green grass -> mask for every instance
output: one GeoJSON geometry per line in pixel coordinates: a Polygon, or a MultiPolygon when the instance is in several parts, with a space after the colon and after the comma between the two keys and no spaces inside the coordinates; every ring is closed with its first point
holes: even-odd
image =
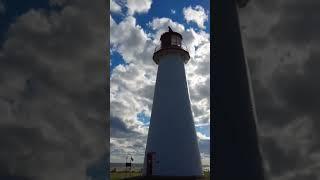
{"type": "Polygon", "coordinates": [[[130,177],[140,176],[143,175],[139,172],[111,172],[110,175],[110,179],[113,180],[119,180],[130,177]]]}
{"type": "Polygon", "coordinates": [[[206,180],[210,180],[210,172],[209,171],[205,171],[204,174],[204,179],[206,180]]]}
{"type": "MultiPolygon", "coordinates": [[[[141,172],[110,172],[110,176],[111,180],[120,180],[126,178],[133,177],[142,176],[141,172]]],[[[204,176],[203,180],[210,180],[210,173],[208,172],[204,172],[204,176]]]]}

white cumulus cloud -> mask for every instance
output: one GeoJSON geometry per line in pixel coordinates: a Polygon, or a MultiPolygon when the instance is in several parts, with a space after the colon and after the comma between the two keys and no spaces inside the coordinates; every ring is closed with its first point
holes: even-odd
{"type": "Polygon", "coordinates": [[[128,12],[129,15],[134,15],[136,13],[147,13],[151,7],[152,1],[153,0],[127,0],[127,4],[128,12]]]}
{"type": "Polygon", "coordinates": [[[111,12],[115,12],[116,13],[121,11],[121,6],[114,1],[115,0],[110,0],[110,10],[111,12]]]}
{"type": "Polygon", "coordinates": [[[208,19],[208,15],[203,7],[199,5],[198,5],[193,8],[190,6],[186,8],[183,8],[183,12],[185,20],[189,23],[190,22],[195,22],[200,28],[204,29],[206,28],[204,24],[208,19]]]}

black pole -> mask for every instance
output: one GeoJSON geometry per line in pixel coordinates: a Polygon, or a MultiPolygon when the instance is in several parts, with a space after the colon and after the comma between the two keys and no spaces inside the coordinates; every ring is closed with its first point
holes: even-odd
{"type": "Polygon", "coordinates": [[[264,180],[264,174],[263,163],[259,146],[256,124],[256,120],[251,93],[249,72],[243,50],[240,30],[238,16],[238,9],[236,0],[213,0],[213,15],[213,32],[211,35],[213,44],[211,53],[213,57],[211,65],[211,99],[213,114],[211,124],[211,131],[213,135],[211,146],[211,178],[215,180],[235,179],[256,180],[264,180]]]}

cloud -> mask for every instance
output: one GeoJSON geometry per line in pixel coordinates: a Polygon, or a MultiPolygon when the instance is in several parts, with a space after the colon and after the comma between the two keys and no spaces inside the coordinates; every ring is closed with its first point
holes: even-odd
{"type": "Polygon", "coordinates": [[[0,15],[4,13],[5,13],[6,9],[5,10],[5,6],[3,2],[4,1],[0,1],[0,15]]]}
{"type": "Polygon", "coordinates": [[[100,2],[60,1],[51,1],[60,7],[59,10],[45,9],[39,10],[31,9],[27,11],[12,22],[0,50],[0,100],[1,112],[0,128],[1,136],[0,140],[3,146],[0,146],[1,153],[0,157],[1,171],[5,171],[12,176],[23,176],[28,178],[49,180],[54,179],[87,179],[86,170],[91,163],[102,158],[106,150],[106,109],[105,88],[109,88],[105,82],[105,58],[101,54],[105,49],[105,15],[104,4],[100,2]]]}
{"type": "MultiPolygon", "coordinates": [[[[209,154],[201,153],[200,152],[201,160],[201,164],[204,165],[209,165],[210,163],[210,154],[208,153],[209,154]]],[[[203,170],[205,170],[204,167],[203,170]]],[[[208,168],[207,170],[209,170],[208,168]]]]}
{"type": "Polygon", "coordinates": [[[128,15],[134,15],[136,13],[147,13],[151,7],[152,1],[153,0],[127,0],[128,15]]]}
{"type": "Polygon", "coordinates": [[[290,0],[276,1],[271,0],[267,2],[257,1],[253,1],[248,4],[246,8],[239,9],[240,17],[240,21],[245,50],[251,72],[252,82],[255,98],[263,153],[268,173],[271,179],[282,180],[311,179],[316,179],[320,176],[319,172],[320,164],[319,153],[320,155],[320,147],[319,143],[320,134],[317,129],[320,129],[318,108],[320,100],[318,92],[319,88],[318,84],[314,83],[319,75],[318,71],[320,54],[317,48],[320,41],[315,32],[318,28],[315,24],[314,16],[320,6],[320,3],[311,3],[311,1],[288,1],[290,0]]]}
{"type": "Polygon", "coordinates": [[[197,132],[197,136],[199,140],[208,140],[211,138],[199,132],[197,132]]]}
{"type": "Polygon", "coordinates": [[[110,0],[110,11],[116,13],[117,13],[121,12],[121,6],[118,4],[116,4],[118,3],[113,0],[110,0]]]}
{"type": "Polygon", "coordinates": [[[169,26],[176,32],[177,32],[181,33],[185,31],[185,27],[183,25],[176,22],[174,22],[169,18],[165,18],[167,17],[160,18],[156,17],[150,22],[148,24],[152,29],[153,30],[157,32],[153,35],[154,42],[158,45],[160,45],[160,38],[163,33],[167,31],[168,31],[168,26],[169,26]]]}
{"type": "Polygon", "coordinates": [[[176,12],[176,10],[172,9],[170,10],[171,14],[175,14],[176,12]]]}
{"type": "Polygon", "coordinates": [[[280,15],[280,21],[284,23],[279,23],[272,28],[271,32],[274,37],[279,43],[282,42],[299,44],[302,46],[315,42],[319,42],[320,39],[317,33],[320,29],[317,22],[317,18],[315,18],[318,13],[317,9],[315,8],[320,6],[320,2],[314,2],[310,0],[307,0],[303,3],[298,3],[298,1],[287,2],[283,4],[283,10],[280,15]],[[308,16],[308,20],[304,19],[308,16]],[[290,28],[294,27],[294,29],[290,28]]]}
{"type": "Polygon", "coordinates": [[[205,11],[203,7],[199,5],[198,5],[194,7],[194,8],[190,6],[186,8],[183,8],[183,12],[185,20],[189,23],[189,22],[193,22],[197,24],[199,28],[205,29],[204,23],[208,20],[208,15],[205,11]]]}
{"type": "MultiPolygon", "coordinates": [[[[110,15],[110,32],[112,35],[110,41],[112,48],[114,48],[122,55],[125,62],[129,63],[134,61],[137,62],[146,62],[145,59],[147,58],[142,58],[143,54],[147,54],[151,55],[154,46],[152,45],[150,40],[148,36],[140,26],[136,24],[136,19],[131,16],[127,17],[117,25],[110,15]],[[146,53],[142,53],[146,51],[146,53]]],[[[146,64],[151,64],[151,56],[149,57],[150,61],[146,64]]]]}

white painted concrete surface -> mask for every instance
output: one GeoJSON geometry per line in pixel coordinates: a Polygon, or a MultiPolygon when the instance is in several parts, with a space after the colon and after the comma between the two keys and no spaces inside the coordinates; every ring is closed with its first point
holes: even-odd
{"type": "MultiPolygon", "coordinates": [[[[155,159],[156,163],[153,163],[153,175],[164,176],[198,176],[202,175],[202,169],[198,144],[193,117],[191,109],[187,83],[185,73],[184,61],[179,53],[169,53],[169,54],[162,56],[159,63],[155,88],[152,111],[148,135],[146,154],[149,152],[156,152],[155,159]]],[[[143,173],[146,174],[146,158],[145,156],[143,173]]]]}

